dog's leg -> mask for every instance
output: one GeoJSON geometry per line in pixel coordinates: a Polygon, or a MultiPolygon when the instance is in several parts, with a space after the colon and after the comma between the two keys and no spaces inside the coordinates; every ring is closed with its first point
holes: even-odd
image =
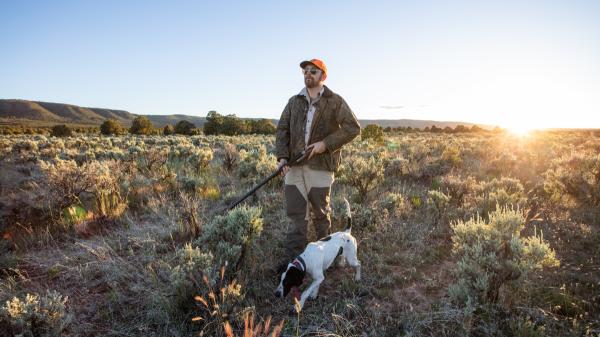
{"type": "Polygon", "coordinates": [[[350,266],[355,268],[356,273],[355,276],[355,281],[359,281],[361,278],[361,264],[357,257],[357,247],[355,242],[354,244],[348,245],[348,253],[346,257],[346,258],[350,266]]]}
{"type": "Polygon", "coordinates": [[[309,298],[314,300],[315,299],[318,297],[319,288],[320,284],[318,285],[312,290],[311,294],[309,294],[309,298]]]}
{"type": "Polygon", "coordinates": [[[316,288],[316,293],[318,296],[318,289],[320,285],[324,279],[324,275],[322,273],[319,275],[315,276],[314,280],[308,288],[302,293],[300,301],[300,307],[303,308],[305,301],[312,295],[316,288]]]}
{"type": "Polygon", "coordinates": [[[355,281],[360,281],[361,277],[361,265],[359,260],[355,257],[354,258],[350,258],[349,257],[348,262],[350,266],[355,268],[356,273],[355,274],[355,281]]]}
{"type": "Polygon", "coordinates": [[[346,264],[346,258],[344,254],[342,254],[336,258],[337,260],[337,267],[344,268],[346,264]]]}
{"type": "Polygon", "coordinates": [[[357,259],[356,261],[356,265],[351,265],[355,268],[356,272],[355,277],[355,281],[360,281],[361,277],[361,265],[359,261],[357,259]]]}

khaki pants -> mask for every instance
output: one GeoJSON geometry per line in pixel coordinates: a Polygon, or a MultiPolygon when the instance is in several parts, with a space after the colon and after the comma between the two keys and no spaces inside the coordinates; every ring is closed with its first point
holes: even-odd
{"type": "Polygon", "coordinates": [[[311,219],[317,235],[317,239],[327,236],[330,232],[331,221],[330,216],[331,211],[329,203],[330,193],[331,186],[334,180],[334,173],[329,171],[314,170],[303,164],[303,166],[292,166],[285,177],[285,188],[286,210],[291,222],[287,235],[285,245],[287,258],[292,259],[301,253],[308,242],[307,236],[308,232],[308,220],[311,219]]]}

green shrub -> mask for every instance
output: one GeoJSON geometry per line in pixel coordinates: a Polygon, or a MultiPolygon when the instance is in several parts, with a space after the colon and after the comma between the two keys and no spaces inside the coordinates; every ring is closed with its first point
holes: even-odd
{"type": "MultiPolygon", "coordinates": [[[[118,173],[122,172],[123,162],[107,161],[102,162],[94,161],[84,163],[80,166],[73,160],[66,161],[58,159],[52,162],[40,161],[40,170],[42,174],[39,181],[42,188],[40,192],[44,194],[44,207],[52,218],[60,217],[66,209],[74,207],[82,207],[95,210],[99,216],[114,218],[120,216],[127,206],[126,198],[121,195],[120,185],[122,176],[118,173]],[[86,194],[93,196],[93,202],[84,206],[83,198],[86,194]]],[[[68,220],[64,225],[73,224],[68,220]]]]}
{"type": "Polygon", "coordinates": [[[417,174],[416,178],[429,182],[433,180],[433,179],[437,177],[442,176],[450,172],[452,168],[452,164],[442,159],[437,159],[431,160],[426,161],[424,165],[420,167],[420,170],[416,172],[417,174]]]}
{"type": "Polygon", "coordinates": [[[561,158],[555,161],[552,166],[545,174],[544,189],[554,203],[569,209],[572,215],[580,220],[589,221],[596,224],[600,224],[600,154],[590,154],[573,152],[569,155],[561,158]]]}
{"type": "Polygon", "coordinates": [[[346,158],[344,164],[340,165],[339,176],[340,182],[344,183],[356,189],[356,195],[359,202],[365,202],[368,192],[369,192],[379,186],[384,177],[384,166],[377,158],[373,156],[366,159],[360,156],[354,155],[346,158]]]}
{"type": "Polygon", "coordinates": [[[271,121],[267,119],[260,119],[256,120],[246,120],[247,125],[248,133],[253,134],[275,134],[276,130],[276,125],[271,121]]]}
{"type": "Polygon", "coordinates": [[[171,135],[175,134],[175,130],[173,126],[169,124],[168,124],[164,126],[163,131],[163,135],[171,135]]]}
{"type": "Polygon", "coordinates": [[[394,180],[403,178],[407,177],[410,172],[409,169],[409,161],[402,157],[398,157],[391,160],[388,164],[385,169],[385,175],[386,179],[394,180]]]}
{"type": "Polygon", "coordinates": [[[151,122],[147,117],[143,116],[139,116],[134,119],[130,128],[129,131],[132,134],[145,135],[149,135],[153,133],[154,129],[154,128],[151,122]]]}
{"type": "Polygon", "coordinates": [[[547,336],[544,326],[539,326],[533,322],[529,319],[517,319],[519,320],[509,322],[509,328],[511,336],[520,337],[542,337],[547,336]]]}
{"type": "Polygon", "coordinates": [[[117,121],[112,119],[108,119],[101,124],[100,129],[101,134],[106,135],[119,135],[124,133],[124,129],[121,124],[117,121]]]}
{"type": "Polygon", "coordinates": [[[404,215],[408,211],[409,207],[408,203],[405,197],[401,194],[391,192],[393,193],[387,193],[384,198],[380,202],[380,207],[388,210],[390,215],[397,216],[404,215]]]}
{"type": "Polygon", "coordinates": [[[206,186],[206,181],[202,177],[190,176],[177,176],[177,182],[181,189],[183,191],[187,193],[194,194],[199,193],[202,188],[206,186]]]}
{"type": "Polygon", "coordinates": [[[453,245],[453,252],[459,260],[455,272],[457,279],[457,283],[450,286],[449,293],[455,303],[468,306],[477,305],[493,304],[498,302],[500,289],[505,284],[518,281],[526,278],[530,272],[545,267],[556,266],[560,263],[556,258],[554,252],[543,239],[541,234],[528,237],[521,237],[521,232],[524,228],[524,217],[520,211],[503,207],[489,214],[489,221],[484,221],[481,217],[471,218],[468,222],[458,221],[451,226],[453,231],[452,239],[453,245]]]}
{"type": "Polygon", "coordinates": [[[425,211],[429,219],[434,223],[448,219],[448,214],[451,197],[446,195],[439,191],[433,190],[429,190],[427,194],[426,204],[425,211]]]}
{"type": "MultiPolygon", "coordinates": [[[[204,282],[207,288],[202,292],[197,294],[194,299],[197,303],[195,313],[198,315],[191,320],[200,326],[200,331],[199,335],[220,336],[223,328],[226,332],[226,336],[233,336],[230,322],[242,313],[243,308],[241,306],[244,296],[241,285],[236,280],[228,281],[225,277],[226,268],[222,267],[218,278],[213,286],[205,277],[204,282]]],[[[245,336],[251,336],[253,332],[248,329],[248,321],[246,321],[245,336]]]]}
{"type": "Polygon", "coordinates": [[[69,137],[73,135],[72,130],[67,126],[63,124],[64,125],[56,125],[52,128],[51,132],[51,136],[58,137],[69,137]]]}
{"type": "Polygon", "coordinates": [[[473,193],[470,205],[466,205],[469,208],[467,213],[474,214],[478,214],[485,219],[488,217],[488,214],[498,208],[497,206],[503,207],[507,206],[524,207],[527,201],[523,187],[519,180],[512,178],[502,177],[500,180],[495,178],[488,182],[482,182],[473,186],[473,193]]]}
{"type": "Polygon", "coordinates": [[[168,309],[172,316],[177,317],[182,321],[190,321],[192,316],[195,305],[193,300],[194,296],[205,292],[211,284],[215,284],[215,280],[211,278],[215,273],[212,254],[190,244],[184,246],[176,251],[175,264],[170,275],[171,287],[170,292],[172,297],[172,301],[168,303],[168,309]]]}
{"type": "Polygon", "coordinates": [[[374,124],[370,124],[361,130],[361,139],[364,140],[372,140],[376,143],[379,144],[383,144],[384,142],[384,134],[383,129],[378,125],[374,124]]]}
{"type": "Polygon", "coordinates": [[[180,216],[179,221],[179,231],[181,236],[187,239],[192,238],[197,238],[200,234],[202,230],[201,208],[200,199],[194,195],[190,195],[185,193],[181,193],[180,198],[180,211],[178,212],[180,216]]]}
{"type": "Polygon", "coordinates": [[[230,143],[225,143],[223,150],[223,168],[228,172],[232,172],[238,165],[240,161],[240,155],[236,148],[236,146],[230,143]]]}
{"type": "Polygon", "coordinates": [[[187,160],[190,165],[197,173],[201,173],[205,171],[213,158],[213,151],[209,148],[202,148],[196,150],[193,154],[188,157],[187,160]]]}
{"type": "Polygon", "coordinates": [[[185,120],[180,120],[182,121],[177,122],[175,126],[174,127],[174,133],[177,134],[188,135],[192,135],[196,127],[195,124],[185,120]]]}
{"type": "Polygon", "coordinates": [[[48,291],[45,295],[41,296],[36,294],[27,294],[24,299],[16,297],[6,302],[4,306],[0,307],[0,329],[3,331],[1,335],[16,336],[62,336],[64,331],[70,323],[70,315],[67,314],[66,307],[67,298],[54,291],[48,291]]]}
{"type": "Polygon", "coordinates": [[[458,207],[462,206],[465,198],[469,195],[473,193],[476,182],[474,178],[470,176],[465,178],[455,175],[449,174],[442,177],[441,182],[441,189],[446,195],[450,196],[450,202],[454,205],[458,207]]]}
{"type": "Polygon", "coordinates": [[[198,240],[196,240],[196,245],[207,249],[212,253],[215,258],[216,265],[226,265],[233,266],[227,269],[232,272],[236,272],[241,265],[263,229],[263,220],[261,216],[262,209],[255,207],[240,206],[230,211],[225,215],[217,215],[211,221],[204,225],[203,232],[198,240]]]}
{"type": "Polygon", "coordinates": [[[12,151],[19,154],[25,152],[33,152],[38,151],[38,144],[35,142],[31,140],[24,140],[20,141],[16,141],[12,147],[12,151]]]}
{"type": "MultiPolygon", "coordinates": [[[[239,178],[242,182],[250,185],[254,185],[274,172],[277,168],[277,159],[271,154],[267,154],[266,146],[262,145],[249,151],[240,151],[240,162],[238,166],[238,171],[237,173],[239,178]]],[[[266,185],[271,188],[275,186],[279,180],[274,179],[266,185]]]]}
{"type": "Polygon", "coordinates": [[[514,154],[510,153],[503,153],[498,156],[490,160],[487,164],[487,173],[497,177],[511,175],[513,174],[510,174],[516,170],[514,169],[519,167],[519,162],[517,158],[514,154]]]}
{"type": "Polygon", "coordinates": [[[363,231],[374,231],[378,229],[387,222],[389,216],[389,212],[386,208],[379,209],[373,205],[359,203],[354,205],[353,206],[353,231],[359,233],[363,231]]]}
{"type": "Polygon", "coordinates": [[[450,146],[445,148],[441,156],[441,159],[446,163],[453,168],[461,167],[460,166],[463,161],[461,157],[461,153],[458,147],[454,146],[450,146]]]}

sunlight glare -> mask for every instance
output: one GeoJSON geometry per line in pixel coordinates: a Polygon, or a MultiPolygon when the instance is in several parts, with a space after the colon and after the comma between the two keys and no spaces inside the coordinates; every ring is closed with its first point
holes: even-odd
{"type": "Polygon", "coordinates": [[[532,131],[537,129],[530,124],[524,123],[515,123],[513,124],[509,124],[504,126],[508,131],[510,133],[516,136],[523,137],[529,136],[532,131]]]}

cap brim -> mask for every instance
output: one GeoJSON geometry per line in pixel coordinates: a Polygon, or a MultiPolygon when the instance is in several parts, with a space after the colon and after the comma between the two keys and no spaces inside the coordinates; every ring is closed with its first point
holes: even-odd
{"type": "Polygon", "coordinates": [[[309,64],[314,66],[320,69],[320,68],[310,61],[304,61],[300,63],[300,66],[302,69],[308,65],[309,65],[309,64]]]}

